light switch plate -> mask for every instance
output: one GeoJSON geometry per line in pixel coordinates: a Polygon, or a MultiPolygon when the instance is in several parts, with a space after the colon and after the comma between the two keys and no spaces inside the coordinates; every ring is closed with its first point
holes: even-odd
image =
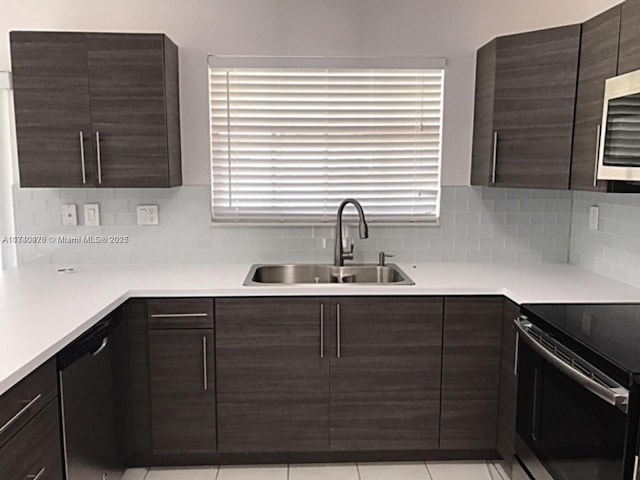
{"type": "Polygon", "coordinates": [[[592,230],[598,230],[599,216],[599,207],[597,206],[591,206],[589,212],[589,229],[592,230]]]}
{"type": "Polygon", "coordinates": [[[99,204],[84,204],[84,222],[86,226],[100,226],[100,221],[99,204]]]}
{"type": "Polygon", "coordinates": [[[65,226],[77,226],[77,212],[75,204],[66,204],[62,205],[61,209],[62,225],[65,226]]]}
{"type": "Polygon", "coordinates": [[[137,224],[142,226],[157,225],[159,224],[158,209],[158,205],[138,205],[137,208],[137,224]]]}

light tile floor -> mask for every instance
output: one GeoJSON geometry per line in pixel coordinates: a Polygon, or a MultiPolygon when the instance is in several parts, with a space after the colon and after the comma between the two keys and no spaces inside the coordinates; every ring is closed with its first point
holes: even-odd
{"type": "Polygon", "coordinates": [[[184,468],[156,468],[146,469],[140,468],[127,470],[123,480],[510,480],[498,463],[490,462],[436,462],[336,464],[326,465],[285,465],[198,467],[184,468]]]}

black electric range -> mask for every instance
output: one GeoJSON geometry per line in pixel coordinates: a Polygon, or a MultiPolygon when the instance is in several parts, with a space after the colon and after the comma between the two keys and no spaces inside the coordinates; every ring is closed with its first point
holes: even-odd
{"type": "Polygon", "coordinates": [[[516,370],[518,378],[516,429],[516,448],[517,468],[513,479],[554,480],[636,480],[638,465],[638,426],[640,414],[640,304],[526,304],[521,307],[522,316],[516,320],[517,340],[516,370]]]}

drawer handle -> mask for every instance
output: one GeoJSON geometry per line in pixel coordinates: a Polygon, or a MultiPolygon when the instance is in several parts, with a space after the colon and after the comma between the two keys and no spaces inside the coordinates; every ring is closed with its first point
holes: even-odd
{"type": "Polygon", "coordinates": [[[45,471],[45,467],[44,467],[35,475],[27,475],[26,478],[28,480],[38,480],[44,475],[45,471]]]}
{"type": "Polygon", "coordinates": [[[0,428],[0,435],[6,432],[9,428],[11,426],[23,415],[38,401],[42,398],[42,394],[39,394],[30,401],[18,412],[1,427],[0,428]]]}
{"type": "Polygon", "coordinates": [[[151,318],[180,318],[201,317],[208,317],[208,313],[179,313],[177,314],[151,314],[151,318]]]}

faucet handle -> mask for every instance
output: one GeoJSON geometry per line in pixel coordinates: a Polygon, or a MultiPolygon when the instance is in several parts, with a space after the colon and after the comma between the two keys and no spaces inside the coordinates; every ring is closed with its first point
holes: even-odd
{"type": "Polygon", "coordinates": [[[381,267],[385,266],[385,262],[386,258],[391,258],[395,256],[392,254],[388,254],[383,251],[382,251],[380,252],[379,253],[379,259],[378,266],[382,266],[381,267]]]}
{"type": "Polygon", "coordinates": [[[348,251],[344,251],[342,255],[343,259],[352,260],[353,260],[354,256],[354,243],[352,239],[348,244],[349,245],[349,249],[348,251]]]}

